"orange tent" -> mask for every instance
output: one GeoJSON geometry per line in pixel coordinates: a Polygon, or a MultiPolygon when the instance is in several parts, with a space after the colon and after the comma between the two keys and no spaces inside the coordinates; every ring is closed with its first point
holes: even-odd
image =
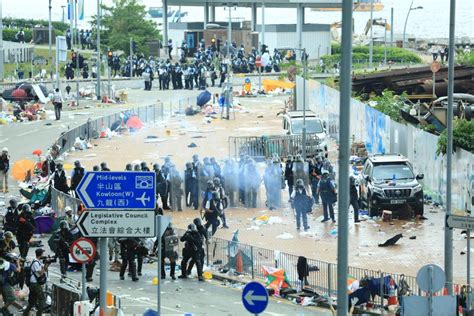
{"type": "Polygon", "coordinates": [[[293,89],[295,86],[295,84],[291,82],[287,81],[280,80],[264,79],[263,82],[263,86],[266,93],[270,92],[278,88],[287,90],[289,89],[293,89]]]}
{"type": "Polygon", "coordinates": [[[28,173],[32,174],[34,173],[35,163],[32,161],[25,159],[23,159],[15,162],[12,168],[12,175],[15,179],[20,181],[24,181],[28,173]]]}

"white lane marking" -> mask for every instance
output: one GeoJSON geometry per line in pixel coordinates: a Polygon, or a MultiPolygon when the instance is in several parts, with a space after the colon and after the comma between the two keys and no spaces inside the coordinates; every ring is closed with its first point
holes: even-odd
{"type": "Polygon", "coordinates": [[[35,130],[30,131],[20,134],[16,135],[18,136],[23,136],[33,133],[37,132],[38,130],[37,129],[35,130]]]}

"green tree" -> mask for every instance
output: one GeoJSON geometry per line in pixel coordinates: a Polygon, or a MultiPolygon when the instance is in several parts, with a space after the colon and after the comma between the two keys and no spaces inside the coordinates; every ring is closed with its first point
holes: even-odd
{"type": "MultiPolygon", "coordinates": [[[[474,154],[474,121],[468,121],[464,119],[458,119],[454,122],[453,133],[453,151],[458,147],[462,148],[474,154]]],[[[438,139],[437,150],[437,155],[442,155],[446,154],[447,150],[447,129],[445,129],[440,135],[438,139]]]]}
{"type": "Polygon", "coordinates": [[[374,96],[370,98],[371,102],[375,103],[374,108],[383,113],[387,115],[393,120],[397,122],[401,122],[402,120],[400,112],[400,109],[404,107],[407,96],[406,93],[399,95],[394,94],[394,92],[389,90],[384,90],[380,96],[374,96]]]}
{"type": "MultiPolygon", "coordinates": [[[[161,39],[161,37],[155,23],[146,19],[146,13],[145,6],[138,4],[136,0],[114,0],[114,4],[110,6],[103,5],[103,16],[101,20],[102,29],[101,34],[101,44],[114,50],[121,50],[130,54],[130,37],[136,44],[136,51],[147,54],[149,52],[146,43],[150,41],[155,41],[161,39]]],[[[93,25],[97,24],[94,17],[93,25]]]]}

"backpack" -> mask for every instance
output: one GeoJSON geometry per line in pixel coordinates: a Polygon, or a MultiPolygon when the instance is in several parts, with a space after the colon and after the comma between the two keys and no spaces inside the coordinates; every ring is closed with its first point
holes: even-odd
{"type": "Polygon", "coordinates": [[[25,284],[29,287],[31,284],[31,276],[34,275],[38,284],[40,285],[44,285],[46,282],[46,274],[43,275],[39,277],[33,274],[31,268],[34,263],[39,261],[35,259],[29,265],[25,265],[24,270],[23,268],[24,274],[24,280],[25,284]]]}

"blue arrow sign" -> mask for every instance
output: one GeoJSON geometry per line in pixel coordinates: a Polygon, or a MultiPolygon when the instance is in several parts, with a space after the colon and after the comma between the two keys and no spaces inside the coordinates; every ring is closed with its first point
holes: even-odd
{"type": "Polygon", "coordinates": [[[87,172],[79,184],[76,191],[87,209],[111,209],[115,210],[124,209],[155,209],[156,201],[155,173],[151,172],[87,172]]]}
{"type": "Polygon", "coordinates": [[[264,286],[257,282],[249,282],[244,288],[242,295],[242,301],[244,306],[250,313],[254,314],[258,314],[263,312],[266,308],[268,304],[268,294],[264,286]]]}

